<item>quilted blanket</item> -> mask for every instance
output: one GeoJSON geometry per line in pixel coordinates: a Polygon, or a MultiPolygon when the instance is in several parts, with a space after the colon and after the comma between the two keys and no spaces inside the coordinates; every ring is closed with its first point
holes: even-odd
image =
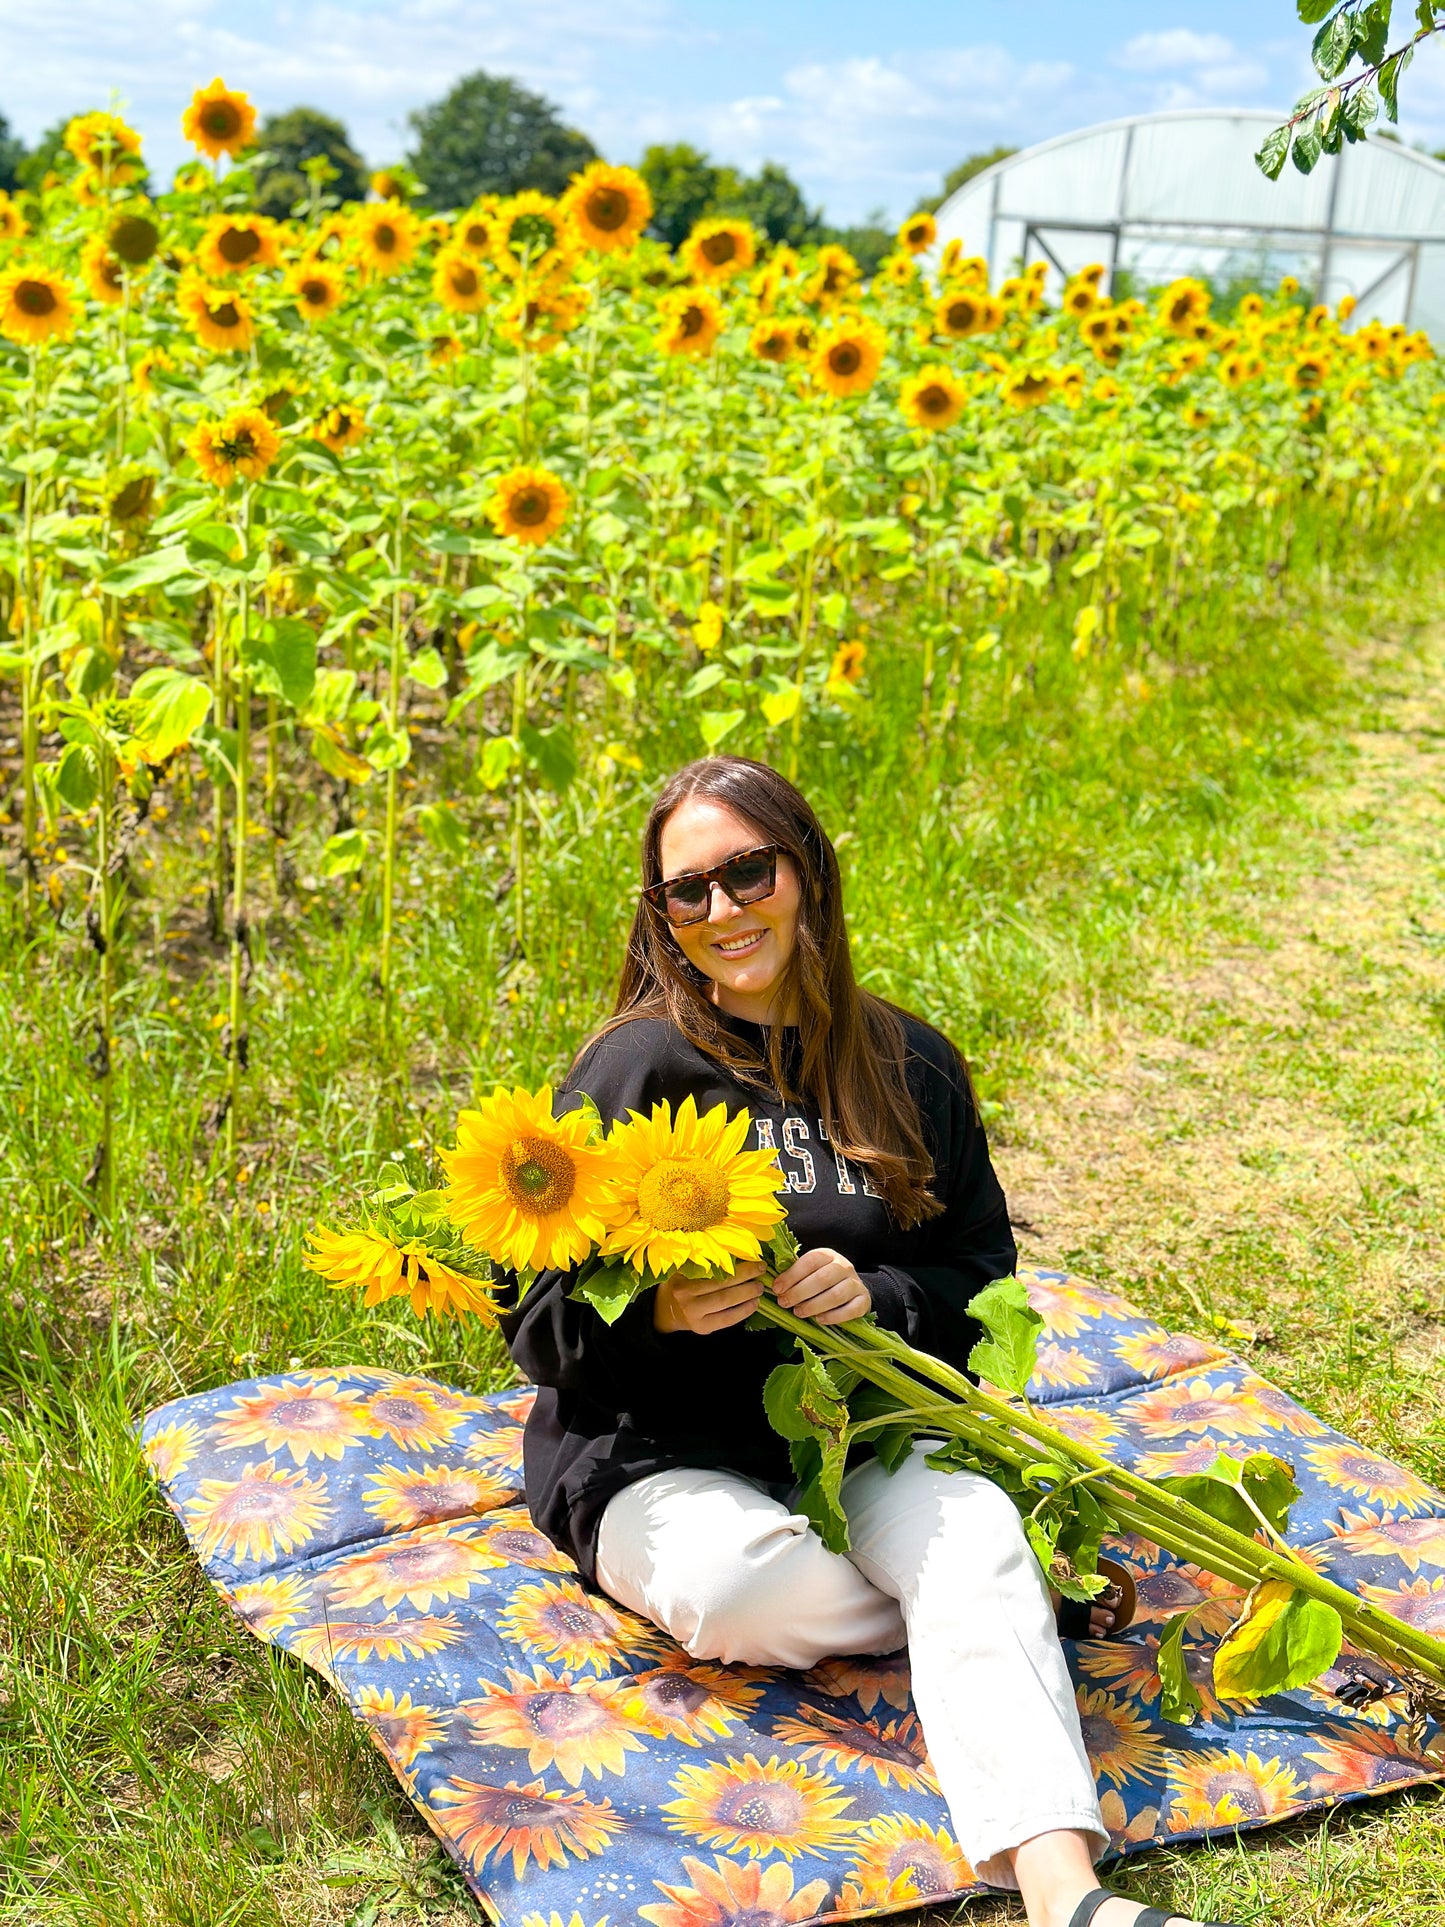
{"type": "MultiPolygon", "coordinates": [[[[556,1920],[669,1927],[766,1927],[900,1910],[984,1890],[958,1848],[910,1702],[907,1656],[835,1659],[806,1674],[696,1663],[653,1627],[591,1590],[531,1523],[521,1502],[521,1440],[528,1390],[482,1396],[381,1369],[277,1373],[169,1402],[142,1421],[142,1447],[208,1578],[251,1631],[320,1671],[345,1699],[419,1811],[504,1927],[556,1920]]],[[[1140,1540],[1108,1545],[1136,1574],[1139,1613],[1123,1636],[1066,1644],[1105,1817],[1118,1855],[1270,1824],[1297,1813],[1445,1777],[1445,1766],[1403,1744],[1398,1700],[1354,1713],[1317,1685],[1226,1709],[1210,1692],[1212,1648],[1233,1614],[1234,1589],[1140,1540]],[[1155,1654],[1166,1617],[1196,1603],[1189,1667],[1204,1700],[1204,1719],[1189,1729],[1162,1720],[1155,1654]]],[[[1302,1489],[1291,1537],[1319,1569],[1406,1622],[1445,1633],[1445,1494],[1330,1428],[1218,1346],[1165,1330],[1124,1300],[1052,1271],[1025,1275],[1044,1327],[1033,1394],[1065,1429],[1151,1477],[1266,1447],[1291,1461],[1302,1489]]]]}

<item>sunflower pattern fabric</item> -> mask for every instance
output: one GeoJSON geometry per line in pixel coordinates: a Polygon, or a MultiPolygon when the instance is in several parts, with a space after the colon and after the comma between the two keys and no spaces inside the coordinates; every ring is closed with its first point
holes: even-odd
{"type": "MultiPolygon", "coordinates": [[[[525,1390],[480,1397],[375,1368],[281,1373],[170,1402],[143,1420],[142,1447],[212,1584],[252,1631],[320,1671],[344,1697],[418,1809],[504,1927],[554,1915],[590,1926],[723,1927],[746,1916],[750,1927],[898,1911],[983,1890],[957,1847],[911,1706],[906,1655],[831,1660],[807,1675],[694,1662],[655,1628],[581,1585],[569,1561],[533,1528],[520,1501],[525,1390]]],[[[1107,1546],[1137,1577],[1139,1613],[1123,1636],[1067,1644],[1086,1741],[1117,1854],[1268,1825],[1291,1815],[1445,1777],[1445,1765],[1404,1744],[1400,1699],[1355,1713],[1316,1685],[1228,1711],[1210,1693],[1212,1647],[1232,1615],[1232,1588],[1140,1541],[1107,1546]],[[1166,1617],[1198,1603],[1187,1655],[1205,1715],[1192,1729],[1163,1721],[1155,1654],[1166,1617]]],[[[1445,1496],[1397,1465],[1341,1436],[1215,1344],[1168,1332],[1120,1298],[1045,1270],[1024,1275],[1045,1325],[1033,1394],[1069,1430],[1152,1477],[1265,1447],[1293,1462],[1302,1491],[1291,1536],[1319,1569],[1409,1623],[1445,1632],[1445,1496]]]]}

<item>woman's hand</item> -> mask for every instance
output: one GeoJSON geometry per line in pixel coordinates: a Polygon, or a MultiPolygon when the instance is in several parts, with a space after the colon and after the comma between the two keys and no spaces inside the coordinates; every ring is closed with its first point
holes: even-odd
{"type": "Polygon", "coordinates": [[[829,1326],[863,1316],[872,1308],[871,1294],[850,1261],[831,1248],[817,1248],[804,1252],[787,1270],[777,1276],[773,1289],[779,1303],[797,1315],[829,1326]]]}
{"type": "Polygon", "coordinates": [[[654,1327],[661,1333],[691,1332],[696,1335],[707,1335],[744,1322],[757,1308],[762,1293],[765,1268],[761,1261],[738,1263],[731,1279],[694,1281],[676,1273],[658,1286],[654,1299],[654,1327]]]}

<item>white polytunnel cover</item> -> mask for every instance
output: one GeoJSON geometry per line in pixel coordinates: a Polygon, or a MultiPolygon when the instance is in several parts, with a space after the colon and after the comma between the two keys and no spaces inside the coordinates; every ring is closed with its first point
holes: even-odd
{"type": "Polygon", "coordinates": [[[1082,129],[1019,152],[972,178],[938,212],[939,246],[956,237],[968,253],[986,255],[995,282],[1024,262],[1045,258],[1056,281],[1097,260],[1147,286],[1192,273],[1217,283],[1244,280],[1266,284],[1292,272],[1314,299],[1334,304],[1348,292],[1359,302],[1352,326],[1371,318],[1425,330],[1445,341],[1445,164],[1378,136],[1322,158],[1308,177],[1288,165],[1275,183],[1260,171],[1252,156],[1278,117],[1248,110],[1188,110],[1135,117],[1082,129]]]}

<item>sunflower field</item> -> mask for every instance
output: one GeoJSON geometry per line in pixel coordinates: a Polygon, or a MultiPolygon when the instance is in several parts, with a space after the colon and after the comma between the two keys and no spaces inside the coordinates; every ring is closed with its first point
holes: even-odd
{"type": "MultiPolygon", "coordinates": [[[[704,220],[674,254],[648,236],[649,190],[630,168],[593,163],[558,201],[530,192],[437,215],[403,173],[376,176],[367,202],[336,208],[316,167],[311,202],[282,223],[253,212],[252,105],[218,80],[183,115],[198,158],[152,195],[137,134],[112,112],[79,117],[43,190],[0,202],[0,828],[5,866],[0,1230],[11,1268],[0,1368],[76,1472],[28,1560],[41,1571],[177,1561],[128,1458],[127,1409],[240,1369],[390,1346],[409,1366],[501,1371],[495,1342],[378,1326],[317,1295],[299,1268],[302,1231],[389,1155],[421,1182],[438,1133],[474,1093],[556,1072],[608,1005],[649,797],[678,763],[722,749],[776,763],[814,798],[843,855],[863,981],[937,1018],[971,1051],[991,1105],[1039,1032],[1049,991],[1123,969],[1138,920],[1206,878],[1229,809],[1264,809],[1349,690],[1327,631],[1419,595],[1438,570],[1445,383],[1426,337],[1315,304],[1289,279],[1217,316],[1201,280],[1114,299],[1098,266],[1051,293],[1041,261],[991,286],[986,265],[914,216],[871,281],[842,248],[772,249],[741,219],[704,220]]],[[[6,1567],[8,1625],[34,1628],[33,1711],[68,1784],[121,1757],[114,1715],[172,1722],[148,1683],[144,1629],[78,1733],[62,1660],[94,1606],[6,1567]]]]}

